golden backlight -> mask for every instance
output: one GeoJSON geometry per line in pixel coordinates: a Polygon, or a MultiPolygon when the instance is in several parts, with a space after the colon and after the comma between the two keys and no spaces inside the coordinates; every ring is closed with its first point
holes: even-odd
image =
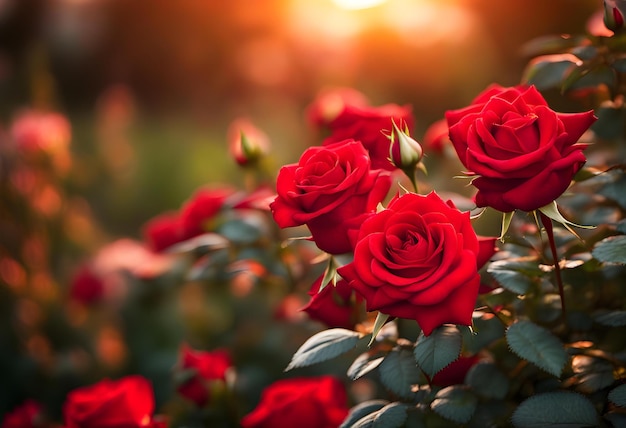
{"type": "Polygon", "coordinates": [[[384,3],[389,0],[333,0],[333,3],[339,7],[345,9],[353,10],[364,9],[372,7],[377,6],[384,3]]]}

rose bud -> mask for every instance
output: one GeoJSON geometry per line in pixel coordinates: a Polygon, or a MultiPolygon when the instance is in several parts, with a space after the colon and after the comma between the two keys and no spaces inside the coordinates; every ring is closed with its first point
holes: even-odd
{"type": "Polygon", "coordinates": [[[607,28],[611,30],[615,31],[619,30],[624,27],[624,18],[626,10],[626,1],[622,0],[604,0],[604,23],[607,28]]]}
{"type": "Polygon", "coordinates": [[[231,155],[238,165],[243,166],[250,166],[256,164],[268,152],[270,144],[269,139],[266,134],[255,126],[247,119],[241,118],[232,122],[229,128],[228,134],[229,150],[231,155]]]}
{"type": "Polygon", "coordinates": [[[410,137],[408,127],[405,126],[405,130],[400,130],[393,120],[393,129],[389,137],[391,142],[390,147],[390,159],[396,167],[405,171],[413,171],[417,165],[421,162],[423,155],[423,150],[421,146],[417,141],[410,137]]]}

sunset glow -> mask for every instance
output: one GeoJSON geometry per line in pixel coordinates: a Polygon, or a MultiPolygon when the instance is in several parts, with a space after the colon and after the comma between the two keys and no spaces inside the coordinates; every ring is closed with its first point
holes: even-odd
{"type": "Polygon", "coordinates": [[[386,2],[388,0],[333,0],[333,3],[340,7],[340,8],[352,10],[365,9],[380,5],[386,2]]]}

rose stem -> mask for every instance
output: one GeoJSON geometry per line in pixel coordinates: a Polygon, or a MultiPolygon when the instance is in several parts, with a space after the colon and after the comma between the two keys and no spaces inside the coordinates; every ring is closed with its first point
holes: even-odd
{"type": "Polygon", "coordinates": [[[564,292],[564,288],[562,280],[560,265],[558,258],[556,246],[554,237],[552,220],[544,214],[540,213],[541,220],[545,228],[549,243],[553,259],[554,269],[560,296],[562,312],[563,319],[565,319],[566,308],[564,292]]]}

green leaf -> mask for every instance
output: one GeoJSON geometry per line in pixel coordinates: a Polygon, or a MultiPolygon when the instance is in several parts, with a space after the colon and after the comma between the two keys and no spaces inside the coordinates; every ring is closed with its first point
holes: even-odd
{"type": "Polygon", "coordinates": [[[622,56],[619,56],[621,57],[615,59],[611,64],[611,68],[612,67],[617,71],[621,73],[626,72],[626,57],[622,56]]]}
{"type": "Polygon", "coordinates": [[[614,86],[617,78],[615,70],[608,66],[603,64],[601,64],[589,69],[584,69],[581,67],[572,70],[571,74],[567,76],[562,86],[562,91],[566,91],[572,89],[591,88],[595,88],[601,85],[607,85],[609,88],[614,86]],[[583,72],[576,73],[581,70],[583,70],[583,72]]]}
{"type": "Polygon", "coordinates": [[[626,326],[626,311],[620,310],[614,311],[598,311],[594,316],[594,321],[602,325],[613,327],[617,327],[626,326]]]}
{"type": "Polygon", "coordinates": [[[384,386],[397,395],[403,398],[411,399],[415,393],[412,390],[412,386],[419,383],[421,376],[419,370],[410,350],[399,348],[394,348],[385,358],[379,366],[380,379],[384,386]]]}
{"type": "Polygon", "coordinates": [[[431,378],[438,372],[457,359],[460,353],[462,345],[462,334],[455,326],[441,326],[432,331],[430,336],[424,336],[422,332],[418,339],[414,352],[415,360],[421,369],[431,378]]]}
{"type": "Polygon", "coordinates": [[[588,61],[595,57],[598,53],[598,48],[592,45],[587,45],[585,46],[578,46],[573,48],[570,52],[578,58],[584,61],[588,61]]]}
{"type": "Polygon", "coordinates": [[[543,370],[557,377],[559,377],[568,358],[567,354],[562,343],[546,329],[535,324],[529,321],[519,321],[509,326],[506,332],[506,338],[511,350],[521,358],[526,360],[534,364],[543,370]]]}
{"type": "Polygon", "coordinates": [[[582,61],[572,54],[554,54],[550,55],[544,55],[533,59],[529,63],[523,73],[522,81],[530,85],[534,85],[540,90],[553,88],[561,86],[567,74],[581,66],[582,66],[582,61]]]}
{"type": "Polygon", "coordinates": [[[377,335],[382,328],[389,317],[389,315],[379,312],[375,320],[374,324],[371,338],[368,344],[368,347],[372,345],[375,340],[377,335]]]}
{"type": "Polygon", "coordinates": [[[620,207],[626,209],[626,192],[623,191],[626,185],[626,174],[621,174],[616,177],[614,177],[614,181],[610,182],[604,186],[600,191],[602,195],[614,201],[620,205],[620,207]]]}
{"type": "Polygon", "coordinates": [[[622,235],[618,236],[612,236],[604,239],[597,243],[592,251],[592,255],[599,261],[613,263],[626,264],[626,236],[622,235]]]}
{"type": "Polygon", "coordinates": [[[354,380],[358,379],[376,368],[381,364],[384,359],[386,354],[378,352],[365,352],[356,358],[349,368],[348,367],[347,376],[354,380]]]}
{"type": "Polygon", "coordinates": [[[490,263],[486,271],[492,275],[497,282],[503,287],[510,291],[519,295],[523,295],[527,293],[535,280],[527,272],[532,272],[533,276],[540,276],[542,271],[538,270],[536,262],[520,262],[508,260],[497,260],[490,263]]]}
{"type": "Polygon", "coordinates": [[[505,328],[502,322],[497,317],[490,314],[482,314],[475,312],[475,316],[473,316],[473,326],[477,333],[478,334],[467,335],[464,345],[468,352],[473,353],[478,353],[485,348],[490,345],[495,341],[504,337],[505,333],[505,328]]]}
{"type": "Polygon", "coordinates": [[[220,249],[228,248],[229,244],[229,240],[217,233],[206,233],[170,246],[166,250],[167,253],[180,254],[195,252],[199,254],[203,254],[220,249]]]}
{"type": "Polygon", "coordinates": [[[611,402],[620,407],[626,408],[626,384],[622,384],[609,392],[608,398],[611,402]]]}
{"type": "Polygon", "coordinates": [[[480,362],[472,367],[468,372],[466,376],[466,383],[479,395],[486,398],[503,399],[507,394],[509,386],[509,380],[493,363],[487,362],[480,362]]]}
{"type": "Polygon", "coordinates": [[[378,411],[377,411],[373,421],[373,427],[378,428],[394,428],[403,426],[407,418],[407,405],[399,402],[394,402],[387,405],[378,411]]]}
{"type": "Polygon", "coordinates": [[[326,330],[316,334],[310,338],[297,350],[285,371],[288,371],[294,368],[307,366],[334,358],[354,348],[361,337],[359,333],[350,330],[338,328],[326,330]]]}
{"type": "Polygon", "coordinates": [[[356,422],[365,417],[376,412],[386,406],[390,402],[386,400],[369,400],[361,403],[351,408],[347,416],[342,423],[339,428],[347,428],[354,427],[356,422]]]}
{"type": "Polygon", "coordinates": [[[478,401],[476,396],[464,386],[460,385],[453,385],[440,390],[431,404],[431,408],[434,412],[447,419],[457,423],[466,423],[470,420],[476,409],[478,401]]]}
{"type": "Polygon", "coordinates": [[[216,231],[222,235],[230,241],[234,243],[242,245],[251,244],[258,241],[261,238],[263,225],[255,222],[253,218],[243,218],[241,219],[236,219],[230,220],[222,224],[216,231]]]}
{"type": "Polygon", "coordinates": [[[532,57],[540,55],[553,54],[560,53],[580,45],[584,40],[584,36],[556,35],[547,35],[535,38],[527,42],[522,46],[521,51],[522,55],[526,57],[532,57]]]}
{"type": "MultiPolygon", "coordinates": [[[[595,113],[598,119],[591,127],[595,135],[602,139],[607,139],[612,140],[621,138],[623,131],[623,126],[626,115],[622,106],[617,106],[611,103],[612,104],[601,105],[596,109],[595,113]]],[[[595,175],[596,177],[601,170],[595,170],[595,175]]],[[[581,171],[579,171],[575,177],[578,176],[581,171]]]]}
{"type": "Polygon", "coordinates": [[[513,414],[512,419],[513,425],[517,428],[541,428],[550,427],[573,428],[594,427],[598,427],[598,415],[592,403],[582,395],[577,393],[562,391],[558,391],[534,395],[522,402],[513,414]]]}

